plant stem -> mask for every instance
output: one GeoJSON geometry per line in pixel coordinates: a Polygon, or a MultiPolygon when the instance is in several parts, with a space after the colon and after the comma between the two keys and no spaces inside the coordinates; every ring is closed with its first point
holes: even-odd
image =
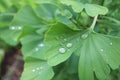
{"type": "Polygon", "coordinates": [[[91,24],[90,28],[93,32],[97,19],[98,15],[96,17],[95,15],[92,25],[91,24]]]}
{"type": "Polygon", "coordinates": [[[103,18],[107,19],[116,23],[120,25],[120,20],[118,20],[114,18],[110,17],[106,17],[104,16],[103,18]]]}

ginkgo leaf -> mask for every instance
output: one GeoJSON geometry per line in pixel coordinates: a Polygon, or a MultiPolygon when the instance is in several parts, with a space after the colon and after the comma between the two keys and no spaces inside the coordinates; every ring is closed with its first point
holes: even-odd
{"type": "Polygon", "coordinates": [[[82,11],[84,7],[84,6],[80,1],[68,0],[60,0],[62,4],[63,3],[64,4],[72,7],[74,11],[78,13],[82,11]]]}
{"type": "Polygon", "coordinates": [[[19,38],[22,33],[21,30],[22,30],[22,26],[10,26],[12,27],[1,28],[0,31],[0,38],[4,40],[7,44],[14,46],[18,44],[19,42],[19,38]]]}
{"type": "Polygon", "coordinates": [[[12,22],[12,25],[24,25],[22,26],[26,25],[30,25],[30,26],[34,25],[38,25],[43,24],[43,23],[39,17],[37,15],[32,8],[33,7],[27,6],[24,7],[17,13],[12,22]]]}
{"type": "Polygon", "coordinates": [[[113,69],[115,69],[119,67],[120,63],[120,45],[120,38],[96,33],[91,31],[92,30],[88,29],[84,31],[74,31],[69,28],[68,28],[64,25],[60,23],[58,23],[49,29],[49,30],[46,35],[45,41],[48,49],[47,50],[45,54],[46,54],[46,58],[48,59],[48,63],[53,66],[58,64],[66,60],[70,57],[72,53],[75,54],[77,54],[80,58],[79,57],[78,70],[79,76],[81,80],[94,80],[94,72],[98,79],[103,80],[107,78],[110,72],[110,67],[113,69]]]}
{"type": "Polygon", "coordinates": [[[47,62],[42,60],[30,57],[29,57],[24,61],[26,62],[24,66],[24,70],[22,75],[21,80],[50,80],[54,75],[54,73],[51,66],[48,65],[47,62]]]}
{"type": "Polygon", "coordinates": [[[45,59],[44,56],[44,55],[46,48],[44,43],[43,42],[43,36],[38,35],[34,33],[34,34],[29,35],[24,37],[24,38],[21,39],[22,47],[22,51],[25,59],[28,57],[32,57],[41,59],[45,59]],[[31,38],[32,37],[34,38],[31,38]]]}
{"type": "Polygon", "coordinates": [[[73,30],[69,28],[65,25],[60,23],[56,23],[58,24],[52,25],[54,26],[50,28],[46,34],[45,41],[46,45],[48,48],[46,52],[45,51],[46,57],[47,60],[48,58],[48,63],[51,65],[56,65],[64,61],[70,57],[73,52],[76,48],[77,45],[73,45],[76,44],[77,39],[75,40],[71,40],[75,38],[76,38],[77,35],[75,34],[79,32],[73,30]]]}
{"type": "Polygon", "coordinates": [[[119,47],[120,43],[120,38],[108,36],[103,35],[91,32],[93,33],[89,34],[89,37],[87,38],[83,41],[83,45],[80,50],[80,54],[79,67],[79,75],[80,79],[85,80],[94,80],[93,77],[93,73],[94,75],[93,71],[94,71],[98,79],[103,80],[108,77],[109,72],[110,74],[109,66],[113,69],[115,69],[119,67],[120,63],[119,60],[120,62],[120,45],[119,47]]]}
{"type": "Polygon", "coordinates": [[[109,10],[105,7],[95,4],[85,4],[84,7],[85,5],[85,9],[88,15],[93,17],[99,15],[105,15],[108,11],[109,10]]]}

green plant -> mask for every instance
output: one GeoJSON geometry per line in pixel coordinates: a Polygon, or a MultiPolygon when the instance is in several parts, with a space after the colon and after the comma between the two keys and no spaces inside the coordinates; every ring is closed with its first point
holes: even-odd
{"type": "Polygon", "coordinates": [[[24,66],[24,70],[22,75],[21,80],[63,80],[102,80],[109,79],[110,69],[116,70],[115,69],[119,68],[120,62],[120,37],[119,31],[120,21],[115,18],[116,14],[120,17],[119,10],[112,9],[109,4],[112,4],[113,7],[116,2],[120,4],[119,0],[117,0],[112,3],[107,0],[103,0],[96,2],[93,0],[38,0],[22,0],[23,4],[18,3],[19,7],[13,3],[11,3],[14,7],[9,8],[5,8],[1,11],[0,22],[1,26],[0,27],[0,38],[4,41],[11,46],[17,47],[21,45],[21,50],[24,57],[25,64],[24,66]],[[111,9],[109,11],[106,7],[111,9]],[[7,11],[4,14],[3,11],[7,11]],[[103,5],[107,7],[102,6],[99,5],[103,5]]]}

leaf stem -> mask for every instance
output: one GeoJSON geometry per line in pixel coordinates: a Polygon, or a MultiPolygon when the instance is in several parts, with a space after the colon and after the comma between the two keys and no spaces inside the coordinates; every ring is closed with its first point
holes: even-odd
{"type": "Polygon", "coordinates": [[[99,15],[95,16],[92,24],[90,27],[91,30],[93,31],[97,20],[98,16],[99,15]]]}

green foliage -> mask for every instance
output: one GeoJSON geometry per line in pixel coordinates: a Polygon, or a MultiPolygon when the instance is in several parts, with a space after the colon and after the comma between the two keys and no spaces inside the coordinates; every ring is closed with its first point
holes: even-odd
{"type": "Polygon", "coordinates": [[[117,3],[120,4],[119,0],[115,0],[112,4],[111,0],[108,3],[108,0],[98,2],[102,5],[98,5],[97,1],[91,0],[23,0],[8,4],[2,0],[1,2],[9,6],[9,7],[0,6],[1,11],[0,12],[0,38],[8,44],[8,45],[17,47],[20,43],[22,45],[21,50],[23,54],[25,62],[24,69],[21,79],[22,80],[78,80],[112,80],[112,76],[110,79],[110,69],[114,70],[119,68],[120,62],[120,35],[120,20],[119,15],[120,9],[114,9],[118,7],[114,7],[117,3]],[[109,13],[108,11],[107,7],[109,9],[109,13]],[[93,21],[93,16],[95,18],[93,21]],[[14,4],[17,3],[18,5],[14,4]],[[98,15],[98,20],[97,18],[98,15]]]}

